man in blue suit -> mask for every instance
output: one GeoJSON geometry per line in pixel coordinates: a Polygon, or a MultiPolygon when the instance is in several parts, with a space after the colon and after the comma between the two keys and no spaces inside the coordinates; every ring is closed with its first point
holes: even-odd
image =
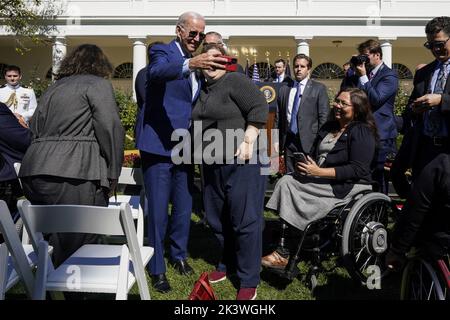
{"type": "Polygon", "coordinates": [[[192,56],[204,39],[205,20],[200,14],[193,12],[186,12],[179,17],[176,27],[177,38],[168,44],[155,44],[149,50],[149,64],[147,70],[146,93],[142,116],[138,118],[136,133],[137,146],[140,151],[148,206],[148,233],[149,245],[155,248],[154,254],[149,264],[149,272],[152,276],[153,288],[164,293],[170,290],[170,284],[165,276],[166,268],[164,257],[164,242],[167,230],[170,240],[169,261],[183,276],[194,272],[187,262],[187,247],[192,207],[192,193],[193,168],[189,163],[175,164],[172,160],[172,155],[178,155],[178,151],[173,148],[179,141],[172,141],[172,134],[178,129],[189,130],[191,123],[191,109],[199,93],[201,83],[197,76],[196,70],[217,68],[224,69],[225,58],[205,53],[196,56],[192,56]],[[169,201],[173,204],[169,221],[168,210],[169,201]]]}
{"type": "Polygon", "coordinates": [[[356,73],[359,76],[358,87],[366,92],[370,102],[377,127],[380,140],[377,159],[376,167],[373,174],[373,179],[379,184],[380,192],[388,194],[388,179],[385,179],[384,172],[384,164],[387,157],[395,155],[396,151],[396,146],[397,128],[394,113],[394,105],[399,83],[397,73],[383,63],[381,46],[378,41],[369,39],[358,46],[359,53],[367,56],[369,60],[368,63],[355,66],[356,73]]]}

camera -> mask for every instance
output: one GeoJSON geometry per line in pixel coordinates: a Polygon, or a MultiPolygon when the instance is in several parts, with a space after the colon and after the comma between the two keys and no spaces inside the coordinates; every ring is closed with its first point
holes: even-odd
{"type": "Polygon", "coordinates": [[[350,59],[350,63],[354,66],[359,66],[357,65],[365,64],[369,62],[369,57],[367,55],[361,54],[362,55],[354,56],[350,59]]]}
{"type": "Polygon", "coordinates": [[[227,62],[225,64],[225,70],[228,71],[233,72],[237,70],[237,58],[236,58],[229,56],[222,56],[222,57],[227,59],[227,62]]]}

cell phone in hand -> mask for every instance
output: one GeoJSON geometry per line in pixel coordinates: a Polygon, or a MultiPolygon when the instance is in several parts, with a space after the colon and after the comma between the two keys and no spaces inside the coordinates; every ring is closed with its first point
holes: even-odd
{"type": "Polygon", "coordinates": [[[225,64],[225,70],[231,72],[235,72],[237,69],[237,58],[229,56],[222,56],[222,57],[227,59],[227,62],[225,64]]]}
{"type": "Polygon", "coordinates": [[[307,161],[306,155],[304,153],[300,152],[295,152],[293,153],[295,161],[298,162],[306,163],[307,161]]]}

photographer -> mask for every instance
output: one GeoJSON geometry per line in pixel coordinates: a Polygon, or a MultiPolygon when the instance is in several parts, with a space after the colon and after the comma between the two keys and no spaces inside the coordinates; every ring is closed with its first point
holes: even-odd
{"type": "Polygon", "coordinates": [[[368,96],[380,139],[377,158],[377,164],[373,174],[373,178],[379,185],[380,191],[388,195],[388,182],[384,175],[384,164],[388,155],[392,155],[396,153],[396,146],[397,128],[394,113],[394,104],[398,87],[398,76],[394,71],[383,63],[381,46],[378,41],[369,39],[358,46],[359,56],[352,57],[351,62],[358,77],[358,88],[362,89],[368,96]]]}

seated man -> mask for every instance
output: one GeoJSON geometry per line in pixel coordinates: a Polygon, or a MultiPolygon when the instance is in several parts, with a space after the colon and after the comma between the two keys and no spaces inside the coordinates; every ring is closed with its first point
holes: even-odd
{"type": "Polygon", "coordinates": [[[424,248],[428,251],[433,251],[433,255],[441,255],[449,252],[450,242],[450,154],[441,154],[425,167],[413,184],[411,192],[400,218],[396,224],[392,240],[391,247],[386,257],[386,263],[389,268],[395,270],[400,270],[406,260],[405,255],[413,245],[424,248]],[[439,239],[439,248],[435,247],[435,240],[439,239]],[[435,249],[442,251],[437,253],[435,249]]]}
{"type": "Polygon", "coordinates": [[[17,210],[17,197],[22,195],[21,189],[15,172],[14,165],[15,162],[21,162],[24,154],[31,142],[31,132],[27,127],[25,123],[19,121],[10,109],[4,104],[0,102],[0,199],[6,202],[12,214],[14,214],[17,210]]]}

